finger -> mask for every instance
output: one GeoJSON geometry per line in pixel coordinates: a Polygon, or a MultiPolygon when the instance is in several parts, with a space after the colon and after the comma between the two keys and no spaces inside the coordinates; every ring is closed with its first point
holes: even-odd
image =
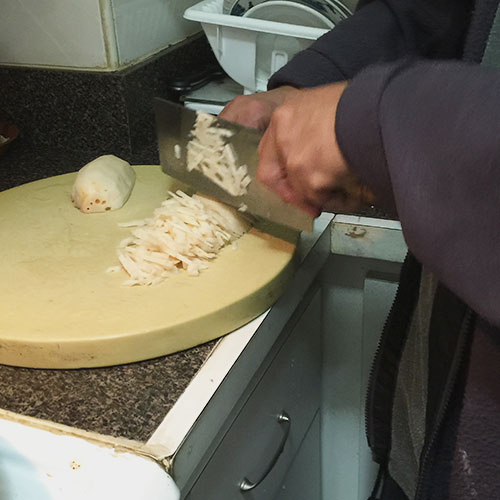
{"type": "Polygon", "coordinates": [[[235,109],[233,101],[231,101],[219,112],[219,117],[224,119],[228,121],[235,121],[234,119],[237,114],[236,110],[235,109]]]}
{"type": "Polygon", "coordinates": [[[257,179],[279,196],[282,201],[295,206],[313,217],[317,217],[321,213],[321,209],[314,204],[309,203],[299,197],[290,184],[286,175],[286,171],[282,166],[281,160],[279,154],[270,159],[266,152],[259,156],[259,164],[257,172],[257,179]]]}
{"type": "Polygon", "coordinates": [[[237,123],[241,125],[263,131],[267,128],[270,118],[270,109],[254,95],[249,95],[247,96],[238,96],[228,103],[219,114],[219,117],[225,120],[237,123]]]}
{"type": "Polygon", "coordinates": [[[258,148],[259,157],[257,169],[257,179],[263,184],[274,192],[284,201],[288,204],[294,197],[293,191],[288,181],[286,171],[283,167],[283,163],[280,152],[276,144],[275,136],[272,129],[268,129],[261,139],[258,148]]]}
{"type": "Polygon", "coordinates": [[[287,182],[290,187],[292,194],[287,202],[299,208],[315,218],[321,213],[321,209],[322,205],[317,198],[313,198],[308,196],[300,184],[292,184],[290,175],[288,175],[287,182]]]}
{"type": "Polygon", "coordinates": [[[321,214],[322,210],[321,208],[315,205],[308,203],[309,202],[299,201],[295,202],[292,200],[291,204],[295,206],[314,218],[319,216],[321,214]]]}
{"type": "Polygon", "coordinates": [[[320,192],[316,192],[309,184],[309,179],[303,176],[303,169],[296,160],[286,165],[287,181],[293,193],[293,198],[288,202],[315,216],[319,215],[323,202],[328,200],[328,195],[320,192]]]}
{"type": "Polygon", "coordinates": [[[261,140],[258,148],[259,156],[259,165],[257,171],[258,179],[277,194],[284,202],[295,206],[313,217],[317,217],[321,212],[320,208],[316,203],[311,203],[302,196],[302,192],[290,183],[290,179],[288,167],[284,151],[287,147],[286,141],[278,140],[275,133],[276,127],[276,121],[273,121],[271,126],[261,140]]]}

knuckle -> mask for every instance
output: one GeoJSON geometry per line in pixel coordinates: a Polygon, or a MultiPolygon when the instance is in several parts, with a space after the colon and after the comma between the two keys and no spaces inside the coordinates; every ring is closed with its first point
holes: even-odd
{"type": "Polygon", "coordinates": [[[262,111],[265,107],[261,101],[258,96],[250,95],[242,95],[234,97],[230,104],[242,108],[250,112],[258,112],[262,111]]]}
{"type": "Polygon", "coordinates": [[[235,97],[234,97],[230,103],[230,105],[239,106],[243,105],[247,102],[248,98],[248,96],[240,95],[235,97]]]}
{"type": "Polygon", "coordinates": [[[308,183],[310,190],[314,193],[320,193],[325,191],[328,186],[328,182],[323,173],[317,171],[313,171],[308,178],[308,183]]]}
{"type": "Polygon", "coordinates": [[[273,114],[273,118],[278,122],[288,123],[291,120],[293,113],[292,107],[289,104],[285,103],[284,104],[276,108],[273,114]]]}
{"type": "Polygon", "coordinates": [[[250,112],[257,114],[261,114],[266,112],[266,107],[263,102],[256,98],[255,98],[248,100],[248,108],[250,112]]]}

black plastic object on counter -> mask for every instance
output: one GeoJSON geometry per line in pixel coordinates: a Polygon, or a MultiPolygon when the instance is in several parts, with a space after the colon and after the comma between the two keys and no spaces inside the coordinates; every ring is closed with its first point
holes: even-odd
{"type": "Polygon", "coordinates": [[[212,62],[208,65],[182,76],[178,76],[166,82],[167,90],[170,100],[176,102],[180,102],[183,95],[198,89],[210,82],[220,80],[227,76],[217,62],[212,62]]]}

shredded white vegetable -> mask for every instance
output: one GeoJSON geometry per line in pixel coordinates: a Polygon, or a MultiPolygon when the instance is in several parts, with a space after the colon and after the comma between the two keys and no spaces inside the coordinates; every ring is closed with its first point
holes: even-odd
{"type": "MultiPolygon", "coordinates": [[[[238,215],[236,210],[201,195],[189,196],[181,191],[176,191],[153,212],[153,217],[120,224],[121,227],[131,227],[131,235],[120,242],[117,249],[118,261],[129,276],[124,285],[156,285],[174,273],[185,270],[192,275],[197,275],[206,268],[209,261],[214,259],[223,247],[233,242],[249,230],[250,225],[238,215]]],[[[116,271],[116,265],[107,270],[111,272],[116,271]]]]}
{"type": "Polygon", "coordinates": [[[251,181],[246,165],[238,165],[236,154],[231,144],[226,141],[234,134],[229,130],[216,126],[217,121],[213,115],[197,111],[197,117],[192,130],[192,138],[187,145],[187,171],[198,170],[220,187],[233,196],[240,196],[247,193],[247,188],[251,181]]]}

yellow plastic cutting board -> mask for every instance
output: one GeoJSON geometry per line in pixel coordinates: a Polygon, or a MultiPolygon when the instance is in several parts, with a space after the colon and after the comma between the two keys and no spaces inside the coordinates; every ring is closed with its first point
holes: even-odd
{"type": "Polygon", "coordinates": [[[267,309],[284,290],[292,275],[297,234],[292,232],[275,236],[253,229],[238,240],[236,248],[228,247],[197,278],[181,272],[157,286],[126,287],[121,284],[126,278],[125,272],[106,273],[107,268],[118,264],[115,251],[117,245],[131,230],[119,227],[117,223],[151,216],[153,211],[167,196],[167,190],[175,190],[180,186],[155,166],[138,166],[136,183],[130,198],[120,210],[84,215],[72,205],[70,194],[76,173],[53,177],[20,186],[0,193],[0,363],[19,366],[45,368],[71,368],[105,366],[147,359],[185,349],[221,336],[243,325],[267,309]]]}

